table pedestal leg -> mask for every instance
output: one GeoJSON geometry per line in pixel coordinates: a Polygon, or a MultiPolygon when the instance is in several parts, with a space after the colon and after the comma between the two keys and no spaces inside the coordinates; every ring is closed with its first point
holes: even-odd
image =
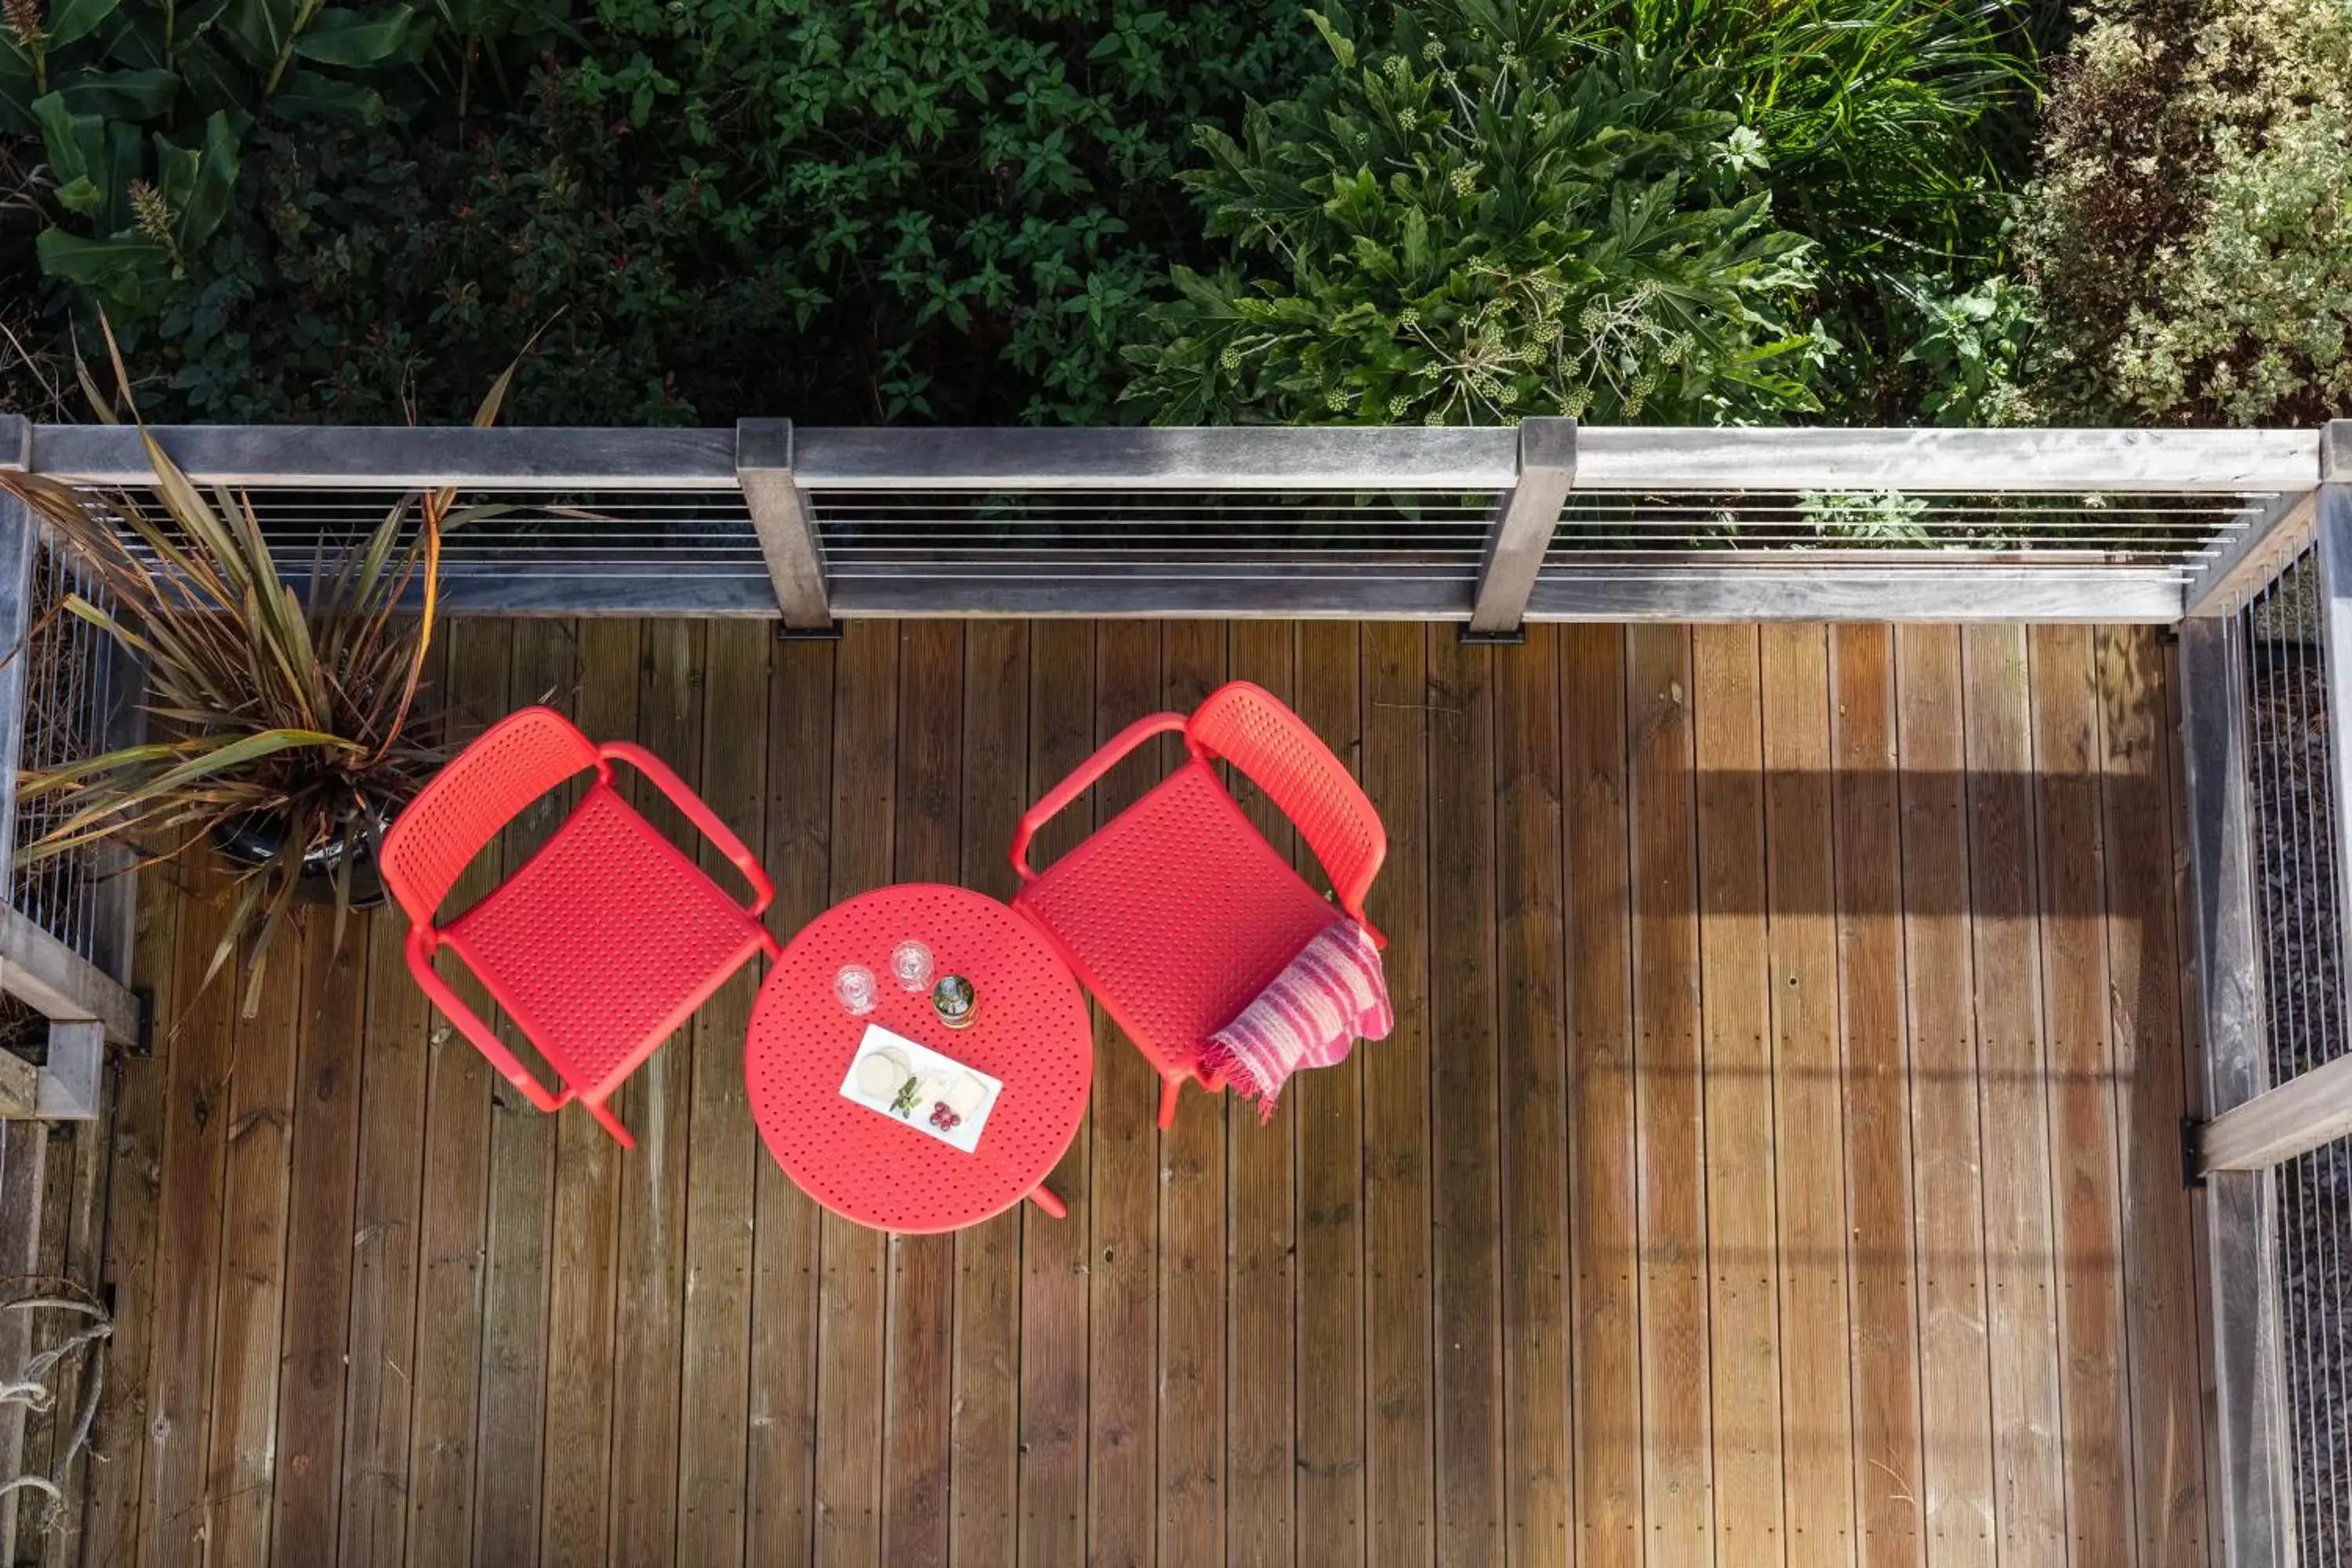
{"type": "Polygon", "coordinates": [[[1066,1206],[1042,1183],[1029,1192],[1028,1197],[1049,1217],[1059,1220],[1066,1217],[1066,1206]]]}

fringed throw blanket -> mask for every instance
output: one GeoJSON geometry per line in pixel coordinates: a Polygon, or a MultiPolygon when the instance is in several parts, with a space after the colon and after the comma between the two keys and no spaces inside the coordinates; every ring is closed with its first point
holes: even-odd
{"type": "Polygon", "coordinates": [[[1291,1074],[1303,1068],[1333,1066],[1345,1058],[1356,1039],[1378,1040],[1391,1032],[1393,1017],[1379,952],[1370,933],[1356,921],[1343,917],[1324,929],[1234,1020],[1210,1038],[1202,1065],[1244,1098],[1258,1100],[1263,1120],[1271,1117],[1279,1090],[1291,1074]]]}

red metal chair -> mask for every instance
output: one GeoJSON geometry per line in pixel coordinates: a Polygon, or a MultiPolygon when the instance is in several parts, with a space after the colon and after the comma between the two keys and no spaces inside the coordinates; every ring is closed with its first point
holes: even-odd
{"type": "Polygon", "coordinates": [[[1036,804],[1021,821],[1011,850],[1023,886],[1013,904],[1051,937],[1084,984],[1163,1076],[1160,1126],[1171,1125],[1181,1085],[1189,1076],[1214,1093],[1223,1086],[1199,1067],[1205,1041],[1259,994],[1335,914],[1249,823],[1212,765],[1222,758],[1253,781],[1286,816],[1317,855],[1341,910],[1363,921],[1363,900],[1385,856],[1385,831],[1371,804],[1336,756],[1293,711],[1260,687],[1236,680],[1213,692],[1192,716],[1162,712],[1133,722],[1036,804]],[[1040,873],[1030,869],[1028,847],[1040,826],[1087,792],[1127,753],[1154,735],[1181,731],[1190,757],[1144,797],[1040,873]]]}
{"type": "Polygon", "coordinates": [[[772,884],[740,840],[660,759],[627,742],[595,744],[554,710],[534,706],[500,720],[441,771],[400,816],[383,840],[383,879],[413,923],[405,947],[408,967],[430,999],[536,1108],[550,1112],[576,1098],[625,1147],[635,1142],[605,1103],[620,1084],[753,953],[781,952],[759,918],[772,898],[772,884]],[[443,926],[434,924],[437,910],[466,867],[522,810],[550,790],[592,767],[596,776],[579,804],[542,847],[492,891],[443,926]],[[752,900],[740,905],[625,801],[614,786],[613,762],[627,762],[663,793],[744,874],[752,900]],[[545,1088],[435,971],[432,959],[445,942],[462,959],[559,1077],[560,1093],[545,1088]]]}

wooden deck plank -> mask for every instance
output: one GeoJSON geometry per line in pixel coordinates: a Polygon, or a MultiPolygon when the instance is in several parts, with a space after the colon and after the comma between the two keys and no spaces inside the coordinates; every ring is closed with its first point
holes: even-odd
{"type": "Polygon", "coordinates": [[[1846,1258],[1851,1276],[1853,1409],[1857,1559],[1865,1568],[1916,1568],[1926,1560],[1919,1500],[1923,1497],[1909,1072],[1903,969],[1901,813],[1893,634],[1885,626],[1838,626],[1831,635],[1836,853],[1837,952],[1846,1184],[1852,1202],[1846,1258]]]}
{"type": "MultiPolygon", "coordinates": [[[[955,1563],[992,1567],[1013,1562],[1017,1553],[1021,1260],[1023,1205],[956,1236],[949,1558],[955,1563]]],[[[962,733],[961,883],[1005,901],[1018,889],[1007,854],[1020,816],[1031,797],[1028,762],[1029,627],[1013,621],[975,621],[967,628],[961,680],[962,733]]]]}
{"type": "Polygon", "coordinates": [[[338,944],[330,911],[315,911],[304,936],[303,1030],[293,1103],[291,1204],[288,1229],[289,1281],[284,1312],[271,1559],[279,1563],[332,1564],[337,1560],[348,1378],[345,1363],[351,1324],[365,1001],[370,916],[356,917],[338,944]]]}
{"type": "MultiPolygon", "coordinates": [[[[57,1401],[51,1415],[46,1470],[65,1490],[62,1509],[42,1497],[37,1512],[30,1507],[35,1498],[26,1497],[30,1520],[18,1540],[26,1544],[19,1561],[35,1556],[45,1564],[65,1564],[82,1561],[82,1523],[79,1504],[89,1494],[91,1457],[88,1442],[68,1456],[90,1379],[104,1366],[92,1346],[67,1357],[57,1373],[57,1401]]],[[[101,1247],[106,1221],[104,1202],[117,1103],[102,1102],[99,1116],[87,1123],[68,1123],[74,1130],[62,1142],[71,1150],[70,1188],[63,1200],[71,1207],[64,1222],[65,1246],[58,1271],[72,1288],[60,1293],[100,1296],[101,1247]]],[[[87,1325],[86,1319],[54,1312],[47,1343],[53,1346],[87,1325]]]]}
{"type": "MultiPolygon", "coordinates": [[[[667,1561],[676,1552],[687,1207],[693,1054],[683,1030],[657,1049],[623,1085],[613,1104],[636,1142],[621,1155],[613,1429],[611,1553],[616,1562],[629,1564],[667,1561]]],[[[694,622],[646,622],[644,628],[636,739],[670,764],[690,790],[700,787],[703,758],[703,679],[708,626],[694,622]]],[[[633,799],[646,818],[677,843],[692,843],[696,830],[649,784],[632,782],[633,799]]]]}
{"type": "Polygon", "coordinates": [[[2101,629],[2097,640],[2102,722],[2103,827],[2107,854],[2106,943],[2119,1093],[2119,1135],[2123,1162],[2123,1258],[2139,1561],[2146,1565],[2203,1563],[2208,1547],[2199,1352],[2198,1293],[2194,1287],[2189,1193],[2180,1181],[2178,1128],[2189,1103],[2177,962],[2168,748],[2171,728],[2159,650],[2146,631],[2101,629]]]}
{"type": "MultiPolygon", "coordinates": [[[[1297,1562],[1307,1564],[1361,1564],[1366,1558],[1361,1195],[1363,1181],[1362,1067],[1364,1053],[1381,1046],[1361,1043],[1337,1067],[1301,1073],[1286,1090],[1276,1115],[1293,1117],[1297,1165],[1297,1562]]],[[[1306,622],[1298,627],[1294,708],[1356,775],[1361,772],[1359,627],[1348,622],[1306,622]]],[[[1328,892],[1329,884],[1309,853],[1302,858],[1313,885],[1328,892]]]]}
{"type": "Polygon", "coordinates": [[[1574,1294],[1570,1319],[1577,1561],[1584,1568],[1638,1568],[1645,1552],[1633,1023],[1630,969],[1632,930],[1627,800],[1626,640],[1622,627],[1579,626],[1563,628],[1560,638],[1568,954],[1572,1100],[1568,1231],[1574,1294]]]}
{"type": "Polygon", "coordinates": [[[1689,634],[1682,628],[1642,626],[1627,632],[1628,786],[1633,930],[1632,963],[1635,1026],[1637,1194],[1634,1227],[1642,1253],[1639,1287],[1643,1468],[1643,1491],[1649,1562],[1662,1568],[1709,1563],[1714,1513],[1703,1122],[1700,1079],[1699,962],[1689,634]]]}
{"type": "MultiPolygon", "coordinates": [[[[536,1562],[541,1536],[556,1119],[539,1110],[503,1078],[493,1078],[489,1201],[485,1246],[483,1352],[477,1457],[475,1561],[522,1564],[536,1562]]],[[[550,619],[517,623],[504,712],[551,700],[561,707],[579,684],[577,628],[570,622],[550,619]]],[[[510,872],[520,868],[569,813],[569,792],[553,792],[530,806],[500,836],[503,864],[510,872]]],[[[519,1029],[509,1026],[503,1032],[520,1059],[546,1084],[557,1081],[519,1029]]]]}
{"type": "MultiPolygon", "coordinates": [[[[696,1014],[688,1037],[672,1045],[691,1052],[682,1345],[677,1560],[719,1567],[745,1560],[753,1237],[751,1226],[758,1161],[765,1159],[751,1116],[744,1071],[745,1041],[763,965],[756,961],[737,971],[696,1014]]],[[[761,843],[766,796],[767,739],[753,719],[766,714],[773,631],[759,622],[717,621],[708,628],[701,795],[747,846],[761,843]]],[[[716,882],[739,900],[749,898],[748,885],[719,848],[706,840],[698,846],[698,862],[716,882]]]]}
{"type": "Polygon", "coordinates": [[[257,1016],[240,1022],[236,1055],[230,1076],[213,1417],[207,1471],[207,1547],[224,1562],[265,1563],[269,1546],[281,1326],[285,1293],[295,1065],[300,1033],[303,933],[299,926],[279,935],[257,1016]]]}
{"type": "MultiPolygon", "coordinates": [[[[821,1222],[815,1562],[824,1565],[880,1562],[885,1436],[877,1413],[886,1375],[885,1310],[887,1242],[883,1235],[827,1212],[821,1222]]],[[[887,884],[893,879],[898,669],[898,627],[884,622],[849,626],[838,648],[836,671],[831,902],[887,884]]]]}
{"type": "Polygon", "coordinates": [[[1790,625],[1761,628],[1763,766],[1777,1179],[1782,1448],[1787,1475],[1787,1551],[1791,1563],[1845,1565],[1855,1559],[1855,1468],[1851,1377],[1845,1131],[1841,1102],[1835,813],[1832,805],[1829,642],[1825,627],[1790,625]]]}
{"type": "MultiPolygon", "coordinates": [[[[1098,1006],[1094,1009],[1095,1061],[1090,1123],[1088,1453],[1089,1553],[1096,1563],[1122,1564],[1151,1562],[1157,1536],[1157,1262],[1159,1205],[1158,1074],[1098,1006]]],[[[1096,626],[1095,742],[1106,743],[1130,721],[1160,710],[1163,680],[1159,628],[1148,623],[1115,620],[1096,626]]],[[[1139,747],[1103,779],[1094,791],[1094,821],[1104,824],[1157,784],[1164,768],[1159,746],[1139,747]]],[[[1212,1102],[1195,1099],[1184,1111],[1215,1113],[1212,1102]]]]}
{"type": "MultiPolygon", "coordinates": [[[[406,1558],[417,1565],[468,1562],[473,1541],[480,1358],[484,1323],[483,1266],[486,1243],[493,1072],[483,1054],[445,1020],[436,1018],[430,1049],[426,1097],[418,1296],[407,1489],[406,1558]]],[[[495,622],[459,622],[449,629],[448,699],[455,713],[449,743],[459,746],[504,712],[511,659],[511,625],[495,622]]],[[[502,871],[502,854],[495,844],[477,858],[455,889],[445,910],[462,910],[496,885],[502,871]]],[[[485,990],[452,955],[443,966],[459,994],[486,1023],[495,1024],[485,990]]]]}
{"type": "Polygon", "coordinates": [[[1774,1076],[1766,910],[1760,646],[1758,627],[1700,626],[1692,633],[1692,721],[1696,777],[1700,1006],[1711,1406],[1714,1438],[1715,1549],[1721,1562],[1768,1563],[1784,1560],[1780,1336],[1777,1284],[1774,1076]]]}
{"type": "MultiPolygon", "coordinates": [[[[953,1239],[944,1236],[894,1236],[888,1239],[882,1552],[886,1563],[911,1565],[943,1563],[948,1558],[952,1332],[955,1303],[953,1239]]],[[[959,805],[962,762],[964,630],[959,624],[932,622],[898,626],[899,649],[894,881],[953,881],[961,858],[959,805]]]]}
{"type": "MultiPolygon", "coordinates": [[[[1159,1274],[1158,1462],[1159,1555],[1164,1563],[1217,1563],[1225,1559],[1225,1356],[1227,1107],[1224,1101],[1197,1098],[1181,1103],[1173,1125],[1161,1134],[1159,1274]]],[[[1212,621],[1171,624],[1164,629],[1162,707],[1188,713],[1224,681],[1227,666],[1226,628],[1212,621]]],[[[1170,737],[1160,751],[1162,768],[1176,766],[1183,754],[1181,738],[1170,737]]]]}
{"type": "MultiPolygon", "coordinates": [[[[1228,1552],[1242,1562],[1291,1561],[1296,1557],[1296,1327],[1297,1305],[1295,1121],[1283,1114],[1264,1121],[1247,1105],[1225,1107],[1228,1137],[1227,1458],[1228,1552]]],[[[1286,622],[1238,623],[1232,628],[1228,658],[1233,678],[1253,680],[1286,702],[1295,695],[1297,627],[1286,622]]],[[[1250,818],[1279,853],[1294,858],[1297,847],[1287,821],[1264,795],[1237,776],[1231,781],[1250,818]]],[[[1205,1102],[1188,1099],[1177,1115],[1204,1108],[1205,1102]]]]}
{"type": "MultiPolygon", "coordinates": [[[[758,1563],[805,1562],[814,1554],[820,1211],[761,1148],[756,1152],[747,1471],[747,1562],[758,1563]]],[[[783,941],[822,912],[829,901],[833,807],[833,718],[836,672],[834,647],[824,640],[779,643],[772,656],[767,712],[767,793],[762,861],[778,890],[768,925],[783,941]]]]}
{"type": "MultiPolygon", "coordinates": [[[[158,1047],[169,1070],[164,1112],[153,1301],[159,1306],[152,1340],[138,1542],[142,1564],[184,1557],[206,1526],[205,1442],[210,1422],[214,1339],[228,1080],[233,1058],[236,1001],[233,979],[225,975],[200,988],[193,984],[173,987],[177,1011],[157,1019],[158,1047]]],[[[217,903],[226,878],[206,865],[188,870],[174,968],[180,975],[201,977],[225,929],[226,912],[217,903]]]]}
{"type": "Polygon", "coordinates": [[[1996,1542],[1976,1037],[1972,1019],[1967,782],[1960,637],[1955,627],[1903,627],[1895,633],[1906,980],[1910,1041],[1924,1468],[1921,1503],[1929,1562],[1934,1567],[1994,1562],[1996,1542]]]}
{"type": "MultiPolygon", "coordinates": [[[[114,1058],[102,1253],[99,1283],[112,1293],[112,1332],[107,1347],[107,1382],[90,1440],[93,1455],[79,1542],[80,1560],[97,1568],[121,1568],[137,1558],[141,1493],[154,1363],[150,1353],[159,1331],[157,1238],[163,1209],[163,1142],[171,1053],[162,1048],[146,1058],[126,1053],[114,1058]]],[[[174,952],[184,900],[178,867],[160,867],[142,875],[132,957],[133,973],[151,986],[159,1035],[178,1016],[179,996],[174,952]]]]}
{"type": "Polygon", "coordinates": [[[1429,992],[1427,752],[1430,702],[1426,633],[1418,626],[1391,623],[1363,626],[1363,784],[1387,829],[1389,854],[1366,910],[1390,941],[1383,960],[1396,1025],[1391,1038],[1368,1048],[1363,1066],[1365,1352],[1368,1558],[1381,1568],[1425,1568],[1435,1553],[1435,1330],[1432,1251],[1431,1031],[1429,992]]]}
{"type": "Polygon", "coordinates": [[[1433,1040],[1433,1121],[1439,1131],[1434,1187],[1437,1333],[1437,1539],[1441,1563],[1489,1561],[1501,1553],[1503,1474],[1498,1041],[1496,1004],[1493,673],[1490,650],[1462,645],[1451,627],[1434,627],[1428,633],[1431,999],[1433,1040]]]}
{"type": "MultiPolygon", "coordinates": [[[[435,1015],[405,967],[403,953],[407,922],[388,911],[370,915],[364,932],[366,976],[361,1043],[357,1173],[354,1185],[339,1557],[346,1564],[394,1564],[404,1560],[408,1460],[421,1231],[423,1127],[435,1015]]],[[[427,656],[435,703],[443,703],[446,669],[446,637],[427,656]]]]}
{"type": "MultiPolygon", "coordinates": [[[[1090,1215],[1090,1110],[1082,1120],[1048,1184],[1069,1208],[1066,1219],[1052,1220],[1032,1205],[1024,1205],[1021,1301],[1019,1561],[1045,1566],[1085,1560],[1087,1543],[1088,1298],[1086,1280],[1090,1215]]],[[[1060,781],[1091,753],[1095,723],[1093,630],[1085,623],[1055,621],[1035,624],[1032,635],[1028,774],[1033,798],[1060,781]]],[[[1032,850],[1031,865],[1040,868],[1086,837],[1088,818],[1075,807],[1045,825],[1032,850]]]]}
{"type": "Polygon", "coordinates": [[[2105,870],[2100,805],[2098,679],[2092,634],[2087,627],[2034,627],[2029,637],[2049,1092],[2067,1513],[2075,1563],[2128,1562],[2134,1517],[2128,1401],[2125,1379],[2120,1170],[2104,917],[2105,870]]]}
{"type": "Polygon", "coordinates": [[[1558,628],[1529,626],[1524,647],[1495,653],[1496,880],[1501,1082],[1507,1086],[1501,1114],[1506,1552],[1516,1562],[1565,1562],[1572,1555],[1573,1464],[1570,1449],[1567,1265],[1569,1070],[1564,1024],[1562,780],[1558,628]]]}
{"type": "Polygon", "coordinates": [[[2005,1561],[2063,1562],[2067,1548],[2045,1056],[2042,1031],[2029,676],[2023,627],[1981,626],[1962,631],[1969,801],[1969,852],[1986,1237],[1988,1334],[2001,1554],[2005,1561]]]}
{"type": "MultiPolygon", "coordinates": [[[[554,1171],[551,1209],[547,1362],[540,1541],[541,1559],[550,1564],[604,1563],[610,1537],[620,1175],[625,1152],[585,1110],[572,1107],[553,1116],[554,1171]]],[[[633,737],[637,731],[642,637],[635,623],[588,618],[579,623],[581,689],[572,701],[559,700],[589,736],[601,742],[633,737]]]]}

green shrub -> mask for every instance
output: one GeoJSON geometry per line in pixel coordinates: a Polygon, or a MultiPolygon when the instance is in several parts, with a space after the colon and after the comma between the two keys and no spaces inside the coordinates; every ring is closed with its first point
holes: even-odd
{"type": "Polygon", "coordinates": [[[1210,205],[1212,233],[1233,239],[1241,265],[1206,277],[1179,274],[1180,302],[1154,310],[1131,397],[1156,417],[1495,419],[1561,409],[1597,418],[1751,419],[1819,409],[1882,417],[1931,377],[1907,352],[1933,321],[1912,304],[1917,290],[1961,296],[1997,264],[2004,172],[2021,153],[2008,122],[2034,91],[2021,23],[2006,5],[1849,0],[1413,0],[1395,7],[1387,42],[1361,49],[1344,23],[1328,28],[1339,65],[1294,99],[1252,113],[1239,142],[1212,125],[1197,132],[1210,167],[1187,176],[1210,205]]]}
{"type": "Polygon", "coordinates": [[[513,412],[519,420],[572,423],[709,422],[761,411],[826,420],[1097,420],[1109,414],[1127,318],[1203,244],[1174,171],[1192,121],[1237,115],[1244,95],[1285,89],[1314,40],[1290,0],[1151,5],[1140,0],[593,0],[534,58],[504,61],[512,96],[457,115],[446,93],[389,102],[383,126],[260,127],[247,146],[237,214],[190,263],[188,279],[154,309],[141,358],[168,363],[180,411],[212,418],[402,416],[404,404],[454,417],[526,338],[558,314],[513,412]]]}
{"type": "MultiPolygon", "coordinates": [[[[427,59],[432,26],[402,3],[352,9],[302,0],[6,0],[0,33],[0,133],[38,138],[50,182],[37,249],[43,272],[69,281],[130,321],[149,312],[189,278],[191,259],[231,218],[244,142],[257,122],[381,121],[384,106],[376,82],[394,72],[415,77],[427,59]]],[[[446,12],[450,29],[468,26],[462,5],[446,12]]]]}
{"type": "Polygon", "coordinates": [[[1720,108],[1716,72],[1622,38],[1594,52],[1562,4],[1464,4],[1400,9],[1387,40],[1360,48],[1343,22],[1321,22],[1335,66],[1295,99],[1249,111],[1240,142],[1205,126],[1199,134],[1211,165],[1186,177],[1209,205],[1211,229],[1262,269],[1176,276],[1181,298],[1150,314],[1161,339],[1131,351],[1143,373],[1128,395],[1157,419],[1489,423],[1542,412],[1598,418],[1740,418],[1813,406],[1806,378],[1829,345],[1793,323],[1792,308],[1811,280],[1807,244],[1771,224],[1769,198],[1751,178],[1764,157],[1758,135],[1720,108]]]}
{"type": "Polygon", "coordinates": [[[2100,11],[2073,47],[2055,92],[2042,174],[2030,198],[2023,247],[2048,309],[2050,351],[2039,365],[2046,398],[2068,418],[2176,423],[2310,423],[2352,411],[2352,12],[2338,0],[2136,0],[2100,11]]]}

